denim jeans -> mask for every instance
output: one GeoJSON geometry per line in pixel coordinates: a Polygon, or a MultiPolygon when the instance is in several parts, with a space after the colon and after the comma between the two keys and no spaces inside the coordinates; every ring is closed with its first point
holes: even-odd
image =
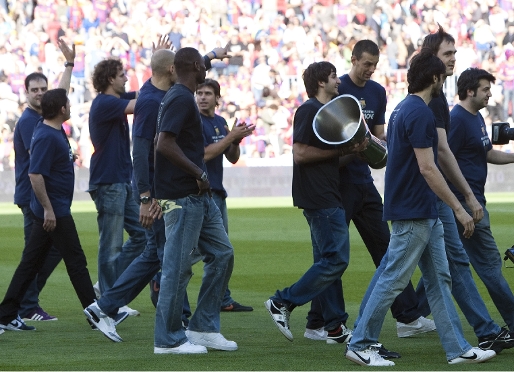
{"type": "MultiPolygon", "coordinates": [[[[127,305],[137,297],[156,274],[160,270],[164,248],[165,238],[164,220],[162,218],[154,221],[151,229],[145,230],[147,238],[147,245],[141,255],[135,258],[132,262],[116,281],[112,287],[102,294],[101,298],[97,302],[102,311],[112,317],[116,316],[120,307],[127,305]]],[[[188,324],[191,313],[187,297],[187,294],[184,300],[182,320],[186,326],[188,324]]]]}
{"type": "MultiPolygon", "coordinates": [[[[226,198],[219,193],[213,192],[212,198],[219,209],[221,214],[224,227],[228,236],[228,214],[226,202],[226,198]]],[[[235,302],[231,296],[231,290],[227,287],[224,293],[222,300],[221,306],[226,307],[235,302]]]]}
{"type": "MultiPolygon", "coordinates": [[[[475,225],[475,230],[473,235],[468,239],[462,238],[461,241],[469,257],[469,259],[475,271],[486,287],[495,305],[503,319],[511,331],[514,331],[514,296],[507,282],[502,273],[502,260],[490,228],[490,221],[489,214],[484,204],[482,204],[484,215],[483,219],[475,225]]],[[[457,224],[460,236],[462,236],[463,228],[457,224]]],[[[463,203],[464,208],[469,212],[469,208],[463,203]]]]}
{"type": "Polygon", "coordinates": [[[346,323],[348,316],[345,310],[345,305],[342,290],[342,284],[341,277],[348,266],[349,258],[349,237],[344,208],[330,208],[326,209],[310,210],[305,209],[303,213],[310,227],[314,261],[313,264],[297,282],[281,291],[278,291],[270,298],[284,304],[292,310],[295,306],[300,306],[312,300],[317,296],[321,304],[323,317],[326,330],[332,330],[342,323],[346,323]]]}
{"type": "MultiPolygon", "coordinates": [[[[57,249],[52,246],[47,256],[43,265],[38,272],[36,277],[29,286],[21,303],[20,306],[19,314],[22,318],[27,316],[39,306],[39,294],[42,290],[47,280],[55,268],[60,262],[62,258],[57,249]]],[[[34,219],[34,215],[28,205],[19,205],[24,217],[24,238],[25,246],[28,244],[34,219]]]]}
{"type": "MultiPolygon", "coordinates": [[[[485,304],[478,291],[470,269],[470,261],[459,237],[457,226],[452,210],[447,204],[439,200],[438,205],[439,218],[443,224],[446,253],[449,265],[450,273],[452,280],[452,293],[456,301],[468,322],[473,328],[477,337],[479,338],[499,333],[501,329],[491,318],[485,304]]],[[[430,313],[430,309],[426,295],[423,280],[421,277],[417,290],[419,301],[420,311],[425,317],[430,313]]]]}
{"type": "Polygon", "coordinates": [[[28,243],[24,249],[21,261],[16,269],[5,296],[0,306],[0,322],[5,324],[15,319],[18,314],[20,303],[30,285],[43,265],[52,245],[58,250],[64,260],[69,277],[83,308],[95,301],[95,295],[87,267],[86,258],[81,246],[74,221],[71,215],[56,219],[56,228],[51,232],[44,231],[43,220],[35,218],[28,243]]]}
{"type": "Polygon", "coordinates": [[[179,346],[187,341],[181,320],[182,310],[182,304],[188,283],[192,275],[191,253],[197,248],[202,256],[204,263],[204,272],[198,298],[196,310],[189,323],[189,330],[199,332],[220,332],[220,309],[223,292],[226,288],[232,271],[234,261],[233,250],[223,225],[219,209],[208,194],[202,195],[190,195],[181,199],[162,201],[173,207],[166,210],[164,215],[166,238],[162,267],[161,286],[156,312],[154,347],[170,348],[179,346]]]}
{"type": "Polygon", "coordinates": [[[98,278],[101,294],[112,287],[117,279],[137,256],[141,254],[146,244],[146,237],[144,229],[139,222],[139,208],[132,195],[132,189],[129,183],[91,185],[89,191],[98,212],[97,218],[99,233],[98,268],[98,278]],[[130,236],[124,244],[124,236],[124,229],[130,236]]]}
{"type": "MultiPolygon", "coordinates": [[[[381,261],[387,250],[389,243],[390,234],[387,222],[382,220],[383,212],[383,208],[382,199],[375,186],[372,182],[363,184],[343,183],[339,187],[348,226],[352,220],[373,260],[375,267],[379,266],[381,261]]],[[[421,315],[418,309],[418,300],[413,286],[410,281],[408,286],[400,293],[391,306],[391,311],[393,316],[398,322],[409,323],[419,318],[421,315]]],[[[321,305],[317,299],[314,299],[311,304],[311,309],[307,317],[307,328],[312,329],[320,328],[324,322],[321,315],[321,305]]]]}
{"type": "Polygon", "coordinates": [[[442,223],[437,219],[409,220],[393,221],[390,243],[387,253],[383,260],[386,266],[380,275],[368,299],[357,326],[354,330],[349,346],[349,350],[363,350],[377,342],[387,310],[395,298],[407,285],[418,263],[425,283],[428,298],[433,314],[436,327],[448,360],[458,357],[470,350],[471,346],[464,338],[461,324],[451,296],[451,280],[444,245],[444,235],[442,223]]]}

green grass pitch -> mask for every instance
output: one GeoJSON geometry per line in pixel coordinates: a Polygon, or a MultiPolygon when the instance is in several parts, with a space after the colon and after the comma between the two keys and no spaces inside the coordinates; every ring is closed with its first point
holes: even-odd
{"type": "MultiPolygon", "coordinates": [[[[124,343],[114,343],[89,328],[62,263],[57,267],[40,296],[42,308],[60,319],[56,322],[29,322],[37,327],[37,332],[6,332],[0,336],[0,370],[283,370],[362,370],[366,369],[344,359],[344,345],[328,345],[323,342],[303,338],[308,305],[296,308],[291,317],[291,327],[295,342],[286,341],[272,322],[262,303],[275,291],[295,282],[311,264],[312,254],[308,226],[300,210],[293,208],[290,198],[229,199],[229,234],[235,250],[235,266],[230,285],[234,299],[255,308],[251,313],[222,313],[222,334],[238,343],[240,349],[235,352],[210,351],[204,355],[153,355],[154,308],[150,301],[148,288],[130,305],[141,312],[141,316],[129,318],[117,328],[124,343]]],[[[494,359],[484,364],[451,366],[447,364],[436,332],[403,339],[396,338],[396,323],[388,313],[379,340],[389,349],[399,352],[403,355],[390,370],[511,370],[514,362],[514,349],[504,351],[494,359]]],[[[4,295],[21,255],[23,246],[22,215],[12,204],[2,204],[0,210],[0,297],[4,295]]],[[[353,325],[362,296],[374,271],[371,259],[355,229],[351,227],[351,257],[350,266],[343,276],[344,291],[349,319],[349,325],[353,325]]],[[[488,208],[491,215],[492,229],[501,253],[514,244],[514,194],[490,194],[488,208]]],[[[96,256],[98,237],[95,212],[91,202],[75,202],[73,211],[82,244],[87,256],[92,280],[96,282],[96,256]]],[[[202,270],[198,264],[188,289],[191,306],[195,307],[202,270]]],[[[477,283],[492,317],[500,324],[504,324],[479,279],[477,283]]],[[[471,328],[461,315],[464,332],[469,342],[476,347],[477,341],[471,328]]],[[[514,269],[504,268],[504,275],[514,286],[514,269]]],[[[413,278],[415,285],[420,274],[417,270],[413,278]]]]}

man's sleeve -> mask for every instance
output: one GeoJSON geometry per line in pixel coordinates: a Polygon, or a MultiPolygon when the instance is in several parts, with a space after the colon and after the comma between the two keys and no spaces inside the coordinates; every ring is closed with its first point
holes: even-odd
{"type": "Polygon", "coordinates": [[[55,147],[50,138],[39,138],[32,144],[31,151],[29,173],[38,174],[45,176],[49,176],[52,165],[51,161],[55,147]]]}

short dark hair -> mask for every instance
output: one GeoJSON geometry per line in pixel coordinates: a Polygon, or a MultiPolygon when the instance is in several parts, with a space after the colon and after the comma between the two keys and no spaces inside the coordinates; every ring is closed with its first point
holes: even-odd
{"type": "Polygon", "coordinates": [[[206,86],[212,88],[216,97],[221,97],[220,88],[219,82],[213,79],[205,79],[204,83],[198,84],[197,89],[198,90],[206,86]]]}
{"type": "Polygon", "coordinates": [[[92,79],[93,86],[96,91],[100,93],[104,93],[110,85],[109,78],[115,78],[119,72],[123,70],[123,65],[121,61],[113,58],[109,58],[102,61],[97,64],[94,69],[92,79]]]}
{"type": "Polygon", "coordinates": [[[55,89],[49,90],[42,96],[41,103],[42,115],[43,119],[52,119],[59,115],[60,111],[62,107],[66,106],[68,99],[66,90],[62,88],[55,89]]]}
{"type": "Polygon", "coordinates": [[[306,89],[307,94],[309,98],[314,97],[318,92],[318,82],[328,82],[328,79],[332,72],[336,72],[335,66],[329,62],[322,61],[320,62],[315,62],[309,65],[302,75],[306,89]]]}
{"type": "Polygon", "coordinates": [[[190,47],[185,47],[178,50],[175,56],[174,64],[176,69],[177,75],[188,72],[192,71],[193,65],[194,67],[194,62],[198,61],[199,58],[202,58],[200,54],[197,49],[190,47]]]}
{"type": "Polygon", "coordinates": [[[408,88],[408,92],[412,94],[413,93],[421,92],[433,83],[433,77],[437,75],[440,79],[440,75],[445,73],[446,68],[443,62],[435,55],[432,52],[429,48],[422,48],[420,53],[413,57],[410,64],[410,67],[407,73],[408,88]]]}
{"type": "Polygon", "coordinates": [[[461,101],[466,99],[468,90],[472,90],[475,95],[480,84],[480,80],[485,79],[490,82],[494,83],[496,79],[493,75],[486,71],[482,69],[476,68],[469,68],[462,72],[457,82],[458,97],[461,101]]]}
{"type": "Polygon", "coordinates": [[[423,42],[422,47],[430,49],[433,54],[437,55],[439,49],[441,44],[445,41],[450,43],[455,44],[455,40],[453,36],[446,32],[441,25],[438,24],[439,27],[437,32],[428,35],[424,38],[423,42]]]}
{"type": "Polygon", "coordinates": [[[364,39],[366,40],[361,40],[356,43],[353,48],[352,52],[352,56],[355,56],[357,60],[361,60],[360,59],[365,52],[373,56],[378,56],[380,52],[379,49],[378,45],[374,42],[370,40],[364,39]]]}
{"type": "Polygon", "coordinates": [[[43,74],[38,72],[34,72],[26,76],[25,80],[24,81],[25,88],[28,92],[30,82],[36,80],[44,80],[48,86],[48,81],[47,77],[43,74]]]}

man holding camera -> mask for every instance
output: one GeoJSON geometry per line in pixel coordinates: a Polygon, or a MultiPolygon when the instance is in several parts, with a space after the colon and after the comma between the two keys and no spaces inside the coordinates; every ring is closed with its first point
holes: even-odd
{"type": "MultiPolygon", "coordinates": [[[[484,187],[486,182],[487,172],[487,163],[498,164],[514,163],[514,153],[506,153],[493,149],[487,133],[484,120],[479,110],[487,106],[488,100],[491,96],[490,87],[495,80],[494,76],[482,69],[473,68],[464,71],[458,79],[457,86],[460,103],[451,110],[451,126],[448,138],[449,145],[465,178],[484,211],[484,217],[475,224],[475,232],[470,238],[466,239],[461,238],[463,245],[476,272],[484,283],[495,305],[511,332],[514,331],[514,296],[501,271],[502,266],[501,257],[491,232],[489,215],[485,205],[484,187]]],[[[469,213],[469,207],[465,204],[463,195],[450,182],[450,187],[464,207],[469,213]]],[[[458,226],[460,235],[462,236],[462,227],[458,226]]]]}

